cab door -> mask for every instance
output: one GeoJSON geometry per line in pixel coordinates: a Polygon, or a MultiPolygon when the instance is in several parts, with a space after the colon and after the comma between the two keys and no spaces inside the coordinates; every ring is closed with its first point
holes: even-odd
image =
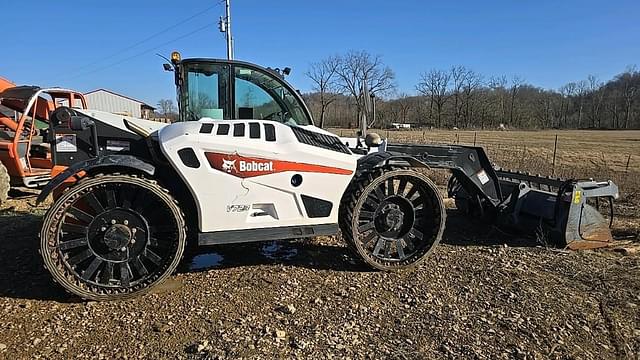
{"type": "MultiPolygon", "coordinates": [[[[311,120],[286,97],[289,91],[274,74],[240,64],[231,64],[232,120],[212,125],[211,135],[201,135],[199,143],[209,165],[226,185],[226,190],[215,195],[218,199],[229,198],[227,203],[218,205],[217,211],[225,211],[217,214],[233,220],[226,222],[228,229],[245,229],[267,227],[293,226],[308,222],[309,216],[302,203],[301,190],[310,186],[311,181],[304,172],[320,169],[317,160],[300,150],[290,126],[306,125],[311,120]]],[[[330,211],[322,214],[324,218],[330,218],[330,211]]],[[[329,219],[317,219],[322,224],[329,219]]]]}
{"type": "Polygon", "coordinates": [[[267,70],[257,69],[247,65],[239,64],[234,64],[232,81],[234,110],[234,119],[270,120],[293,126],[301,126],[312,125],[311,116],[298,94],[274,73],[267,70]]]}
{"type": "Polygon", "coordinates": [[[232,95],[230,77],[231,68],[230,64],[213,62],[199,62],[195,63],[186,63],[182,69],[182,73],[179,93],[180,115],[181,121],[198,121],[204,118],[216,120],[225,120],[234,119],[234,114],[232,104],[232,95]]]}

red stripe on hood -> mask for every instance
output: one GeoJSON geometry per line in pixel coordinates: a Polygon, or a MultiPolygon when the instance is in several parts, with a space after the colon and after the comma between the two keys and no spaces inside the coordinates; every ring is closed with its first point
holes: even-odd
{"type": "Polygon", "coordinates": [[[238,177],[245,178],[265,175],[289,171],[297,172],[318,173],[346,175],[351,175],[353,171],[346,169],[320,165],[269,159],[241,156],[237,154],[229,154],[206,152],[205,154],[211,167],[238,177]]]}

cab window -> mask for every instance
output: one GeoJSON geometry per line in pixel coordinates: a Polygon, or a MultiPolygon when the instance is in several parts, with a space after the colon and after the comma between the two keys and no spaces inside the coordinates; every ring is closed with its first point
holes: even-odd
{"type": "Polygon", "coordinates": [[[277,79],[272,75],[266,74],[260,71],[240,66],[236,66],[234,71],[235,81],[235,106],[236,118],[241,119],[274,120],[289,125],[309,125],[310,122],[300,104],[294,95],[277,79]]]}
{"type": "Polygon", "coordinates": [[[228,112],[228,98],[226,90],[228,87],[228,67],[220,64],[190,64],[186,71],[185,82],[186,91],[182,91],[181,103],[185,105],[183,110],[185,120],[194,121],[205,117],[219,120],[231,118],[228,112]]]}

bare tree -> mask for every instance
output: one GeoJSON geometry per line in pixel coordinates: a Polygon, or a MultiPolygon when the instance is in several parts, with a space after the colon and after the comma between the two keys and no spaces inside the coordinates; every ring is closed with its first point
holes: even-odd
{"type": "Polygon", "coordinates": [[[482,85],[482,76],[478,74],[471,70],[468,70],[465,77],[463,85],[463,94],[464,110],[465,126],[469,126],[473,120],[474,100],[475,95],[477,91],[482,85]]]}
{"type": "Polygon", "coordinates": [[[638,84],[633,81],[634,77],[638,77],[640,74],[637,70],[636,66],[629,66],[625,72],[617,78],[623,83],[622,96],[624,100],[625,109],[625,113],[624,128],[628,130],[631,119],[632,108],[636,98],[640,92],[638,84]]]}
{"type": "Polygon", "coordinates": [[[577,128],[581,128],[583,124],[584,110],[584,104],[586,95],[589,91],[587,81],[582,80],[577,83],[578,112],[578,123],[577,128]]]}
{"type": "Polygon", "coordinates": [[[475,96],[478,98],[477,105],[477,116],[474,116],[474,121],[473,125],[478,126],[482,129],[485,129],[486,124],[487,120],[491,118],[489,113],[491,108],[495,103],[493,94],[490,88],[481,86],[476,92],[475,96]]]}
{"type": "Polygon", "coordinates": [[[607,96],[604,105],[604,109],[608,112],[610,120],[610,128],[620,128],[620,114],[621,110],[620,101],[623,97],[623,93],[618,89],[614,88],[607,92],[607,96]]]}
{"type": "MultiPolygon", "coordinates": [[[[436,69],[421,74],[416,84],[417,96],[409,96],[402,92],[388,91],[393,85],[392,74],[381,62],[378,57],[373,57],[365,52],[353,52],[339,57],[339,65],[335,72],[336,89],[330,92],[338,97],[326,111],[325,126],[330,124],[354,127],[358,119],[351,114],[361,115],[365,109],[362,84],[366,81],[374,92],[385,96],[377,96],[378,121],[375,126],[386,125],[390,122],[401,122],[421,125],[471,127],[494,127],[500,124],[523,128],[578,128],[593,127],[622,129],[640,128],[640,72],[634,67],[630,67],[609,81],[603,82],[592,76],[582,81],[569,83],[554,90],[541,88],[527,83],[519,77],[509,78],[505,76],[491,77],[487,82],[483,82],[483,76],[463,66],[456,66],[443,71],[436,69]],[[381,76],[386,87],[376,86],[372,73],[381,76]]],[[[313,93],[305,95],[313,109],[319,115],[323,101],[320,97],[321,87],[316,86],[313,93]]]]}
{"type": "Polygon", "coordinates": [[[587,79],[588,85],[588,90],[590,93],[590,109],[591,127],[594,128],[596,127],[601,128],[601,107],[602,103],[605,93],[603,86],[604,85],[597,77],[593,75],[589,75],[587,79]]]}
{"type": "Polygon", "coordinates": [[[175,113],[176,112],[176,108],[174,104],[173,100],[167,99],[162,99],[158,101],[157,105],[160,110],[160,113],[164,116],[170,115],[175,113]]]}
{"type": "Polygon", "coordinates": [[[400,114],[401,122],[406,124],[408,122],[408,118],[410,113],[414,106],[409,95],[405,93],[402,93],[397,96],[397,100],[396,101],[398,104],[400,114]]]}
{"type": "Polygon", "coordinates": [[[500,123],[504,123],[506,118],[506,96],[507,92],[506,90],[507,80],[506,76],[502,75],[503,76],[494,76],[490,78],[489,83],[489,88],[497,95],[498,99],[498,105],[495,116],[499,118],[500,123]]]}
{"type": "Polygon", "coordinates": [[[570,82],[560,88],[559,91],[561,95],[561,112],[558,127],[567,126],[569,111],[570,111],[569,107],[571,102],[570,98],[576,95],[577,91],[577,85],[575,82],[570,82]],[[564,121],[564,125],[562,124],[564,121]]]}
{"type": "Polygon", "coordinates": [[[341,60],[337,57],[333,56],[312,64],[306,74],[313,82],[313,90],[319,93],[320,107],[320,114],[319,127],[324,127],[326,113],[328,108],[337,98],[337,92],[336,73],[341,60]]]}
{"type": "Polygon", "coordinates": [[[450,69],[453,89],[452,87],[454,106],[454,123],[455,127],[460,127],[459,120],[461,116],[463,104],[463,94],[462,94],[468,70],[463,66],[455,66],[450,69]]]}
{"type": "Polygon", "coordinates": [[[435,105],[436,111],[436,127],[442,127],[442,118],[445,104],[449,98],[448,91],[449,87],[450,75],[444,71],[433,69],[427,73],[423,73],[420,77],[420,81],[416,87],[416,90],[421,94],[429,97],[431,106],[435,105]]]}
{"type": "Polygon", "coordinates": [[[392,123],[400,122],[399,118],[401,116],[400,112],[400,108],[397,101],[392,100],[384,103],[384,105],[379,106],[376,110],[380,117],[378,120],[380,120],[379,124],[381,128],[390,128],[392,123]]]}
{"type": "Polygon", "coordinates": [[[352,97],[356,105],[358,117],[362,114],[365,109],[365,102],[363,89],[365,82],[368,86],[368,90],[371,95],[387,94],[395,88],[395,74],[388,66],[384,65],[380,56],[374,56],[365,51],[351,51],[340,57],[339,65],[336,70],[339,81],[337,83],[342,92],[352,97]]]}
{"type": "Polygon", "coordinates": [[[513,125],[517,114],[517,110],[516,103],[518,92],[520,88],[524,82],[520,77],[514,76],[511,81],[510,96],[510,109],[509,114],[510,125],[513,125]]]}

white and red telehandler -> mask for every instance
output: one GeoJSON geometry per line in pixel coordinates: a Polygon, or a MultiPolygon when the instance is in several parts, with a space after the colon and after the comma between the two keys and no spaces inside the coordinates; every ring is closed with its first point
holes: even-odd
{"type": "Polygon", "coordinates": [[[54,279],[69,291],[87,299],[104,300],[125,298],[143,293],[167,278],[177,268],[188,240],[199,246],[341,234],[353,251],[366,264],[380,270],[406,269],[420,263],[442,239],[446,214],[440,192],[420,168],[446,168],[453,172],[449,190],[461,209],[491,217],[500,224],[524,228],[542,226],[563,246],[598,247],[612,237],[604,218],[586,202],[591,197],[616,198],[618,189],[611,182],[542,180],[495,169],[481,148],[464,146],[406,145],[375,141],[375,135],[347,146],[342,139],[313,125],[312,115],[297,91],[283,79],[282,73],[246,62],[208,59],[183,59],[175,52],[165,68],[175,72],[180,120],[170,125],[88,110],[61,107],[54,112],[49,126],[54,165],[69,167],[46,186],[37,201],[58,193],[44,219],[41,234],[41,254],[54,279]],[[56,141],[64,141],[64,147],[56,147],[56,141]]]}

